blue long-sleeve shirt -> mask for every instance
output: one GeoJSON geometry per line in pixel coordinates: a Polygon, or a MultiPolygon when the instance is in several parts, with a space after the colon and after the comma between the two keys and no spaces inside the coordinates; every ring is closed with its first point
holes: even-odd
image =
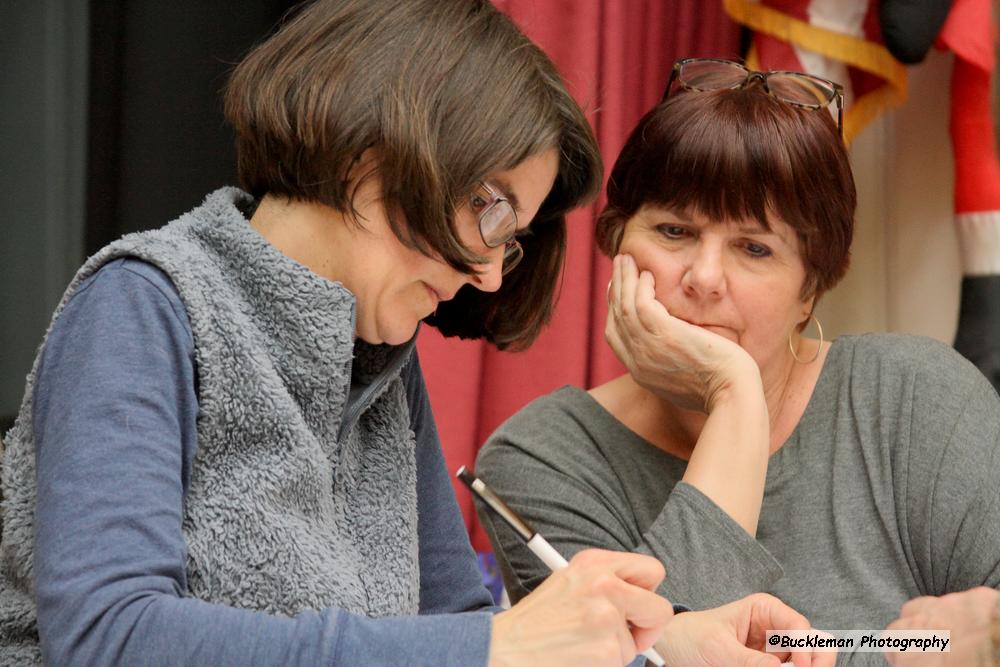
{"type": "Polygon", "coordinates": [[[322,665],[483,665],[487,662],[493,606],[481,578],[455,501],[416,356],[404,371],[412,427],[416,436],[421,617],[370,619],[336,609],[308,611],[291,618],[209,603],[186,596],[185,544],[181,530],[184,499],[197,446],[196,419],[198,411],[194,343],[186,312],[169,278],[155,267],[132,258],[111,261],[79,288],[52,328],[37,374],[33,409],[38,485],[34,571],[42,652],[49,664],[322,665]]]}

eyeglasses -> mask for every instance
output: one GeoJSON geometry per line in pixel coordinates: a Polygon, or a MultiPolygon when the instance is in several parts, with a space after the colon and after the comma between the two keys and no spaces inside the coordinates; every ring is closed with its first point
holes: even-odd
{"type": "Polygon", "coordinates": [[[502,269],[502,275],[506,275],[516,267],[523,257],[524,252],[522,247],[515,237],[517,229],[517,217],[513,206],[507,198],[497,192],[485,182],[480,182],[471,195],[469,201],[470,209],[477,215],[480,235],[486,246],[490,248],[504,246],[502,269]]]}
{"type": "Polygon", "coordinates": [[[805,73],[788,71],[776,71],[762,72],[750,70],[742,64],[734,61],[710,58],[684,58],[675,62],[661,102],[667,99],[675,79],[682,88],[703,92],[724,89],[738,89],[746,86],[755,79],[760,79],[766,92],[780,101],[801,108],[816,110],[825,108],[835,101],[837,109],[837,121],[839,132],[843,137],[843,87],[835,82],[805,73]]]}

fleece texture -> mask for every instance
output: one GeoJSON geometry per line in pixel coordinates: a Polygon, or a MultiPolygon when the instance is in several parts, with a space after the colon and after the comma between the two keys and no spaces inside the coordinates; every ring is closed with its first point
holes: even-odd
{"type": "MultiPolygon", "coordinates": [[[[354,341],[355,299],[343,285],[325,280],[278,252],[248,224],[245,213],[254,206],[251,197],[230,187],[208,195],[203,205],[159,230],[126,236],[91,257],[74,277],[52,321],[81,282],[115,257],[137,257],[158,267],[171,278],[185,306],[194,337],[199,402],[198,445],[184,508],[183,531],[188,550],[187,569],[188,594],[209,602],[291,616],[303,610],[336,607],[371,617],[418,614],[419,601],[415,445],[400,371],[412,352],[412,346],[376,346],[354,341]],[[362,398],[347,415],[344,409],[352,390],[362,398]]],[[[0,547],[0,664],[39,662],[32,573],[36,492],[32,408],[36,360],[15,427],[7,434],[3,471],[3,532],[0,547]]]]}

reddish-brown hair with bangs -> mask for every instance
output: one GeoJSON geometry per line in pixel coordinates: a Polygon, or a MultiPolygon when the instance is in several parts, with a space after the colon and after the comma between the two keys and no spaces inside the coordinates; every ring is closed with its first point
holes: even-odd
{"type": "Polygon", "coordinates": [[[768,215],[779,217],[796,232],[806,270],[802,297],[818,296],[833,287],[847,271],[857,197],[848,156],[834,121],[826,110],[801,109],[771,97],[759,84],[753,83],[745,88],[704,92],[690,91],[678,93],[646,114],[632,132],[613,167],[607,188],[608,203],[598,219],[597,237],[600,248],[610,257],[617,253],[625,224],[643,205],[650,204],[681,211],[694,210],[718,222],[753,219],[769,229],[768,215]]]}

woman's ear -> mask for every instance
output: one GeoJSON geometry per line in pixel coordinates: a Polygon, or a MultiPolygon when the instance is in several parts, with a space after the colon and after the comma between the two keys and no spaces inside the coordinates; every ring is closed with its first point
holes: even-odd
{"type": "Polygon", "coordinates": [[[380,201],[382,195],[379,177],[380,155],[378,149],[374,146],[366,149],[360,154],[355,156],[348,166],[344,175],[349,208],[347,212],[354,222],[362,226],[367,219],[361,211],[380,201]]]}
{"type": "Polygon", "coordinates": [[[802,308],[799,321],[796,328],[797,332],[802,332],[808,325],[810,319],[814,312],[817,300],[817,295],[815,293],[802,301],[802,308]]]}
{"type": "Polygon", "coordinates": [[[362,181],[368,178],[378,170],[380,159],[379,151],[376,147],[372,146],[355,156],[347,166],[344,176],[344,180],[350,185],[356,187],[362,181]]]}

